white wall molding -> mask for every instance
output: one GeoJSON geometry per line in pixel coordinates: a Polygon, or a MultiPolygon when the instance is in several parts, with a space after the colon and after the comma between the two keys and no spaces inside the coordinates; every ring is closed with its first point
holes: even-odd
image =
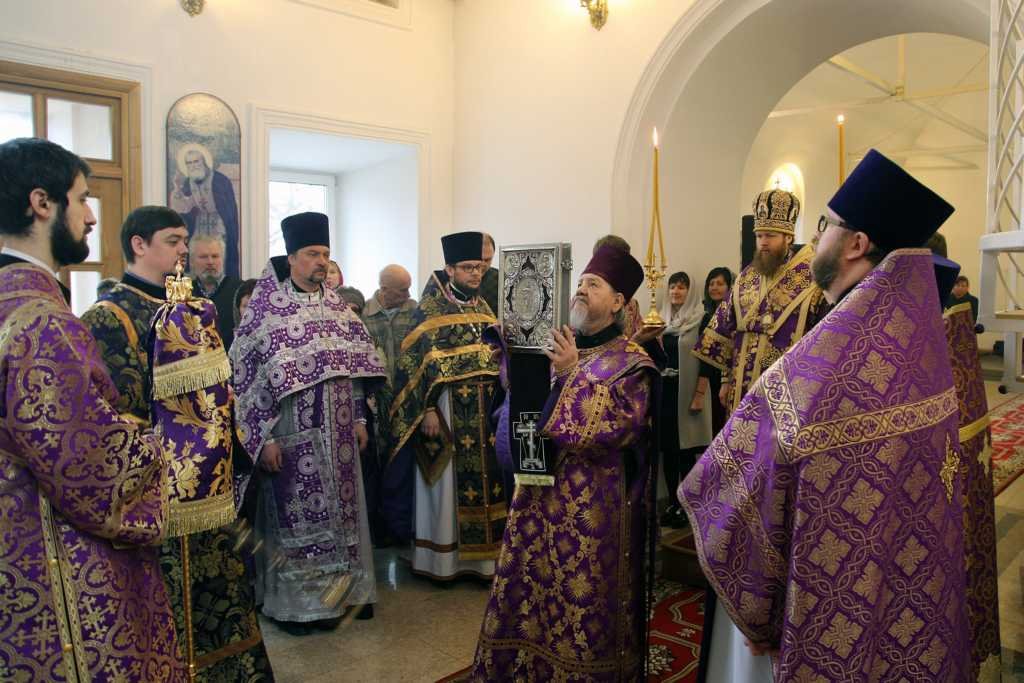
{"type": "MultiPolygon", "coordinates": [[[[245,277],[254,277],[260,273],[267,262],[268,198],[270,130],[274,128],[290,129],[323,134],[355,137],[380,141],[413,145],[417,148],[418,171],[418,223],[417,238],[420,245],[427,244],[431,231],[432,216],[431,197],[431,135],[425,131],[382,126],[338,119],[323,115],[298,112],[271,106],[249,104],[247,181],[248,189],[248,201],[243,212],[243,219],[248,227],[249,244],[243,251],[242,270],[245,277]]],[[[429,272],[426,250],[419,249],[419,273],[429,272]]]]}
{"type": "Polygon", "coordinates": [[[398,0],[397,8],[369,0],[291,0],[292,2],[309,6],[324,10],[411,31],[413,24],[412,0],[398,0]]]}

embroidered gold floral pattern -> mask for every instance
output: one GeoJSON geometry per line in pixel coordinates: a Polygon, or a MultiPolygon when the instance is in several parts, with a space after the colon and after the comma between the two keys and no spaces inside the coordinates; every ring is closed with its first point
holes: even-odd
{"type": "Polygon", "coordinates": [[[935,314],[938,304],[933,288],[921,286],[918,298],[909,291],[910,280],[931,285],[920,273],[931,274],[931,257],[922,250],[892,254],[797,345],[759,379],[736,408],[733,419],[706,451],[698,477],[681,485],[680,494],[695,524],[695,538],[703,567],[723,605],[747,637],[782,646],[774,675],[781,680],[822,677],[826,680],[968,680],[959,652],[969,645],[962,628],[963,608],[951,586],[963,578],[959,533],[939,475],[946,441],[959,411],[935,314]],[[744,620],[743,594],[774,597],[767,620],[744,620]],[[736,419],[759,422],[757,448],[753,455],[740,449],[745,433],[729,439],[736,419]],[[936,634],[950,651],[935,650],[937,675],[922,660],[936,634]],[[783,554],[786,571],[779,576],[764,559],[771,550],[783,554]],[[927,625],[913,634],[913,621],[900,618],[905,608],[927,625]],[[780,523],[776,508],[780,491],[786,492],[786,512],[780,523]],[[897,638],[910,638],[905,648],[897,638]]]}
{"type": "Polygon", "coordinates": [[[893,437],[935,425],[957,411],[956,392],[951,388],[941,394],[919,401],[880,410],[855,414],[845,418],[809,425],[802,428],[796,438],[793,451],[800,457],[852,444],[893,437]]]}
{"type": "Polygon", "coordinates": [[[945,488],[947,500],[951,502],[953,497],[955,479],[956,479],[959,461],[959,457],[952,445],[950,436],[947,434],[946,440],[947,440],[945,453],[946,453],[940,472],[940,476],[945,488]]]}
{"type": "Polygon", "coordinates": [[[789,598],[789,614],[790,618],[795,625],[802,625],[807,615],[818,603],[818,598],[812,593],[795,586],[791,592],[789,598]]]}
{"type": "Polygon", "coordinates": [[[738,418],[734,424],[734,428],[730,433],[727,442],[730,448],[741,452],[750,454],[754,452],[756,445],[756,439],[758,426],[757,422],[738,418]]]}
{"type": "Polygon", "coordinates": [[[153,554],[128,548],[160,542],[166,517],[167,467],[156,441],[139,430],[137,422],[120,417],[112,404],[117,395],[86,326],[68,308],[52,276],[33,266],[10,265],[0,270],[0,362],[6,382],[3,423],[0,428],[0,555],[0,609],[6,634],[0,643],[0,680],[105,679],[107,670],[144,680],[184,681],[185,672],[175,647],[173,623],[153,554]]]}
{"type": "MultiPolygon", "coordinates": [[[[561,453],[554,487],[521,486],[517,489],[470,680],[572,680],[598,676],[632,681],[639,665],[637,656],[644,620],[634,613],[640,591],[643,564],[639,550],[644,534],[636,535],[644,485],[628,484],[623,477],[622,459],[632,456],[628,447],[634,440],[646,438],[651,361],[631,354],[617,364],[592,367],[597,353],[582,356],[579,368],[561,392],[555,418],[544,427],[561,453]],[[585,423],[599,424],[588,448],[577,448],[585,423]],[[584,399],[594,396],[597,381],[604,388],[606,397],[583,406],[584,399]],[[609,371],[617,376],[612,382],[600,375],[609,371]]],[[[609,343],[610,357],[625,349],[624,338],[609,343]]]]}
{"type": "Polygon", "coordinates": [[[900,614],[899,619],[890,627],[889,632],[903,647],[907,646],[924,625],[924,623],[910,608],[905,608],[900,614]]]}
{"type": "Polygon", "coordinates": [[[928,553],[927,549],[923,547],[916,537],[911,535],[903,547],[896,556],[896,564],[909,576],[915,573],[919,564],[924,560],[928,553]]]}
{"type": "Polygon", "coordinates": [[[833,617],[828,628],[821,636],[821,640],[824,645],[832,649],[841,657],[846,657],[850,654],[853,644],[861,635],[863,629],[859,624],[851,621],[843,612],[837,612],[833,617]]]}
{"type": "Polygon", "coordinates": [[[872,559],[865,567],[862,574],[855,584],[853,588],[855,592],[866,600],[869,604],[874,605],[877,600],[877,595],[882,576],[881,569],[872,559]]]}
{"type": "Polygon", "coordinates": [[[902,309],[897,307],[893,311],[890,319],[883,328],[884,332],[897,341],[900,346],[905,349],[909,345],[911,336],[917,327],[902,309]]]}
{"type": "Polygon", "coordinates": [[[842,508],[857,518],[861,523],[866,524],[873,518],[875,511],[882,502],[883,496],[881,492],[875,489],[863,479],[858,479],[849,495],[842,503],[842,508]]]}
{"type": "Polygon", "coordinates": [[[958,473],[962,488],[965,565],[967,569],[966,605],[970,627],[972,681],[998,681],[1000,644],[997,577],[995,512],[993,502],[994,494],[990,461],[991,456],[988,407],[972,312],[969,303],[947,309],[944,315],[946,335],[960,407],[959,436],[960,459],[958,473]]]}
{"type": "Polygon", "coordinates": [[[895,373],[895,367],[884,359],[879,353],[871,350],[865,364],[858,373],[857,377],[873,387],[878,394],[883,394],[888,388],[891,381],[895,373]]]}
{"type": "Polygon", "coordinates": [[[810,556],[811,561],[820,566],[830,575],[834,576],[838,570],[840,562],[844,559],[851,549],[851,545],[838,537],[832,530],[826,530],[817,546],[810,556]]]}

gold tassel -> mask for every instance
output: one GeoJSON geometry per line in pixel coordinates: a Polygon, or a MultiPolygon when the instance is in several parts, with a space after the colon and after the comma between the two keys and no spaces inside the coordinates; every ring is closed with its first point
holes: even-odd
{"type": "Polygon", "coordinates": [[[196,501],[183,502],[171,501],[166,528],[166,537],[171,538],[211,530],[234,522],[237,516],[234,505],[233,493],[229,492],[213,498],[196,501]]]}
{"type": "Polygon", "coordinates": [[[153,385],[154,400],[160,400],[204,389],[215,384],[228,381],[231,377],[231,367],[224,350],[220,349],[154,368],[153,385]]]}

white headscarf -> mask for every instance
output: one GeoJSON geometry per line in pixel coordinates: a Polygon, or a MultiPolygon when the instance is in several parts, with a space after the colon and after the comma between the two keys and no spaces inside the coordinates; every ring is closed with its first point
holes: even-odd
{"type": "Polygon", "coordinates": [[[691,286],[688,290],[685,300],[673,315],[672,310],[671,298],[667,295],[661,313],[662,318],[667,321],[666,334],[683,335],[699,324],[703,318],[704,310],[700,292],[691,286]]]}

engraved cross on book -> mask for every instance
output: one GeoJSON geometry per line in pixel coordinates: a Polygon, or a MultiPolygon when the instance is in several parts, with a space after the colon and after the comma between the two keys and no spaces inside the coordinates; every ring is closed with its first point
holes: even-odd
{"type": "Polygon", "coordinates": [[[519,417],[519,421],[513,423],[515,435],[520,444],[520,471],[531,471],[544,472],[546,468],[544,458],[544,446],[538,427],[539,412],[522,412],[519,417]]]}

